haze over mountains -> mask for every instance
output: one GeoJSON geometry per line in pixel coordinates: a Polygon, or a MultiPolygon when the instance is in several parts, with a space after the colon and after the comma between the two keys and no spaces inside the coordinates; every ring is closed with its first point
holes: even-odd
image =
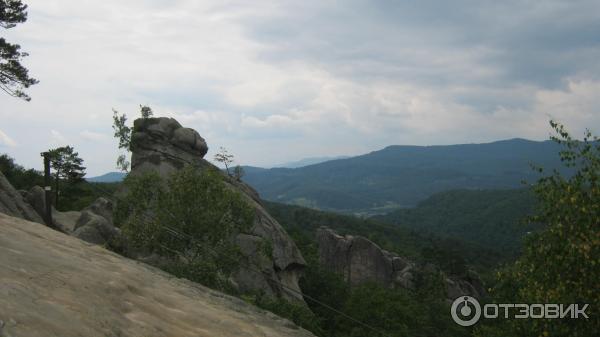
{"type": "Polygon", "coordinates": [[[522,181],[534,182],[540,175],[530,167],[534,164],[550,170],[560,167],[559,146],[551,141],[538,142],[521,139],[511,139],[491,143],[438,146],[392,146],[360,156],[335,160],[293,169],[285,168],[264,169],[246,166],[244,180],[257,189],[264,199],[274,201],[342,212],[373,214],[385,212],[398,207],[411,207],[435,193],[457,189],[509,189],[522,187],[522,181]]]}
{"type": "Polygon", "coordinates": [[[285,163],[272,166],[275,168],[298,168],[311,165],[317,164],[328,161],[332,160],[349,158],[349,156],[336,156],[332,157],[313,157],[305,158],[295,161],[285,163]]]}

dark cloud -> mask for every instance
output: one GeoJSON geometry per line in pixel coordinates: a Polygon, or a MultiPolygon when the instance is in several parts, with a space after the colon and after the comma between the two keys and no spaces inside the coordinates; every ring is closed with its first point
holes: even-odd
{"type": "MultiPolygon", "coordinates": [[[[267,62],[289,62],[295,60],[307,60],[348,78],[359,79],[391,79],[432,86],[463,85],[476,87],[499,88],[520,85],[531,85],[543,88],[564,88],[566,78],[597,78],[600,72],[597,60],[600,55],[600,1],[545,2],[517,1],[387,1],[379,2],[355,0],[318,5],[294,4],[272,16],[246,19],[245,26],[251,37],[269,46],[260,56],[267,62]]],[[[484,108],[494,104],[481,101],[477,106],[484,108]]]]}

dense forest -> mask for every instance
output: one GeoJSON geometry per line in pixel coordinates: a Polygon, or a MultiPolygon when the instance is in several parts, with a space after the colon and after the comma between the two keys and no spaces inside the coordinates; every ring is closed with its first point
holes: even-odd
{"type": "Polygon", "coordinates": [[[516,257],[520,251],[522,240],[526,234],[538,230],[542,226],[527,222],[527,217],[534,214],[536,202],[532,191],[526,188],[520,189],[494,190],[455,190],[438,193],[419,203],[416,207],[399,209],[384,215],[373,217],[377,220],[394,224],[421,233],[431,233],[441,237],[458,239],[482,246],[495,251],[506,257],[516,257]]]}

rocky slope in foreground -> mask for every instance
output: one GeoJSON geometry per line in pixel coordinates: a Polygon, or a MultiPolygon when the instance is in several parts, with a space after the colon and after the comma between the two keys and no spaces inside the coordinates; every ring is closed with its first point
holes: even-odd
{"type": "Polygon", "coordinates": [[[288,321],[249,305],[240,300],[187,281],[175,278],[152,267],[124,258],[98,246],[94,246],[39,224],[0,214],[0,337],[46,336],[104,336],[181,336],[313,336],[288,321]]]}

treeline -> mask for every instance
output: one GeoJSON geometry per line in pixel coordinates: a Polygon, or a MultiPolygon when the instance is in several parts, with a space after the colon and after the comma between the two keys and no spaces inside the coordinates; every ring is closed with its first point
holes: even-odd
{"type": "MultiPolygon", "coordinates": [[[[120,183],[92,183],[82,179],[77,179],[73,181],[60,177],[58,181],[53,178],[52,183],[54,188],[56,188],[56,184],[60,184],[60,202],[57,208],[60,211],[80,210],[86,207],[99,197],[106,197],[112,195],[117,189],[120,183]]],[[[0,170],[11,184],[18,190],[28,190],[35,186],[45,186],[43,172],[30,168],[25,168],[15,162],[13,158],[6,154],[0,155],[0,170]]]]}

